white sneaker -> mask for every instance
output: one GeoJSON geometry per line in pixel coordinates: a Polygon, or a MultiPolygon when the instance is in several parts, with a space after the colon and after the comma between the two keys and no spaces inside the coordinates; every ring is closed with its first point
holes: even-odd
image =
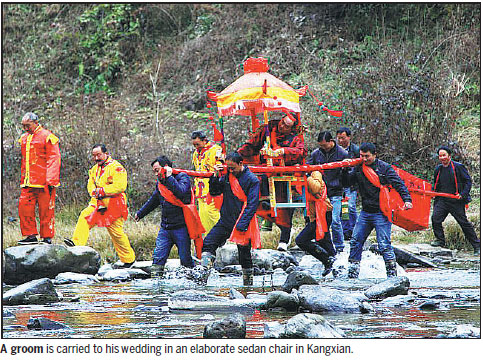
{"type": "Polygon", "coordinates": [[[281,242],[280,242],[278,246],[278,251],[287,251],[287,243],[281,242]]]}

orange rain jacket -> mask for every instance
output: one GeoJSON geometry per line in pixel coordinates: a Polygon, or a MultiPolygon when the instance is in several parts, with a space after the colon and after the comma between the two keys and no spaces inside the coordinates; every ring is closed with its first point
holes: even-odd
{"type": "Polygon", "coordinates": [[[19,142],[21,146],[22,159],[21,168],[21,187],[43,188],[47,186],[54,186],[56,187],[60,185],[60,171],[61,159],[59,147],[59,139],[53,134],[39,125],[32,134],[26,132],[20,137],[19,142]]]}

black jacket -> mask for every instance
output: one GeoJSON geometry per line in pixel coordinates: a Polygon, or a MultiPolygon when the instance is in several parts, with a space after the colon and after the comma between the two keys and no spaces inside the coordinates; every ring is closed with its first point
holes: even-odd
{"type": "MultiPolygon", "coordinates": [[[[163,207],[162,208],[161,227],[164,229],[176,229],[186,225],[182,208],[174,205],[166,201],[164,197],[162,197],[158,189],[158,185],[156,182],[156,188],[149,199],[136,214],[141,219],[159,206],[163,207]]],[[[191,184],[189,176],[185,173],[178,173],[180,174],[168,177],[162,181],[162,184],[166,186],[171,192],[185,204],[189,204],[191,200],[191,184]]]]}
{"type": "MultiPolygon", "coordinates": [[[[215,195],[223,194],[223,201],[220,213],[219,223],[223,225],[227,228],[233,228],[240,214],[243,204],[233,193],[229,181],[228,173],[220,178],[212,176],[210,179],[209,188],[210,194],[215,195]]],[[[243,232],[247,230],[250,222],[254,216],[259,202],[259,195],[260,183],[258,179],[246,166],[238,178],[240,185],[247,197],[247,205],[237,225],[237,230],[243,232]]]]}
{"type": "MultiPolygon", "coordinates": [[[[319,148],[313,151],[308,161],[308,164],[313,165],[329,163],[343,160],[349,158],[348,154],[343,148],[336,144],[328,153],[319,148]]],[[[323,173],[323,179],[327,187],[327,193],[328,197],[337,196],[342,196],[343,192],[343,186],[341,180],[341,167],[336,169],[326,170],[323,173]]]]}
{"type": "MultiPolygon", "coordinates": [[[[468,203],[471,201],[470,191],[472,186],[472,180],[465,166],[457,161],[452,161],[456,175],[457,182],[458,188],[458,193],[462,196],[462,200],[451,199],[451,201],[461,202],[468,203]]],[[[440,164],[435,168],[433,182],[433,190],[437,192],[441,191],[442,180],[441,177],[436,185],[436,180],[441,169],[444,165],[440,164]]],[[[450,181],[454,183],[454,174],[451,165],[449,165],[450,175],[450,181]]],[[[446,200],[449,200],[449,198],[439,197],[435,197],[438,201],[443,198],[446,200]]]]}
{"type": "MultiPolygon", "coordinates": [[[[342,181],[345,187],[350,186],[354,184],[358,185],[362,201],[362,209],[369,213],[376,213],[382,211],[380,210],[379,197],[380,189],[372,184],[363,173],[362,164],[357,166],[350,172],[347,169],[342,172],[342,181]]],[[[379,177],[380,181],[382,185],[391,185],[400,195],[404,202],[411,202],[411,197],[403,181],[397,174],[390,164],[387,163],[376,158],[375,162],[371,166],[379,177]]]]}

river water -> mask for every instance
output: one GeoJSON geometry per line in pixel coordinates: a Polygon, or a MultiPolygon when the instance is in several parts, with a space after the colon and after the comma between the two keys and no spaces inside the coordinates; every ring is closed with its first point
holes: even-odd
{"type": "MultiPolygon", "coordinates": [[[[60,302],[49,305],[4,306],[3,311],[3,338],[201,338],[205,325],[227,316],[235,311],[243,314],[247,322],[247,338],[263,338],[265,324],[272,321],[285,322],[296,314],[278,311],[274,312],[244,308],[204,309],[200,311],[171,311],[167,308],[169,295],[176,291],[191,289],[198,289],[212,295],[227,296],[230,288],[235,288],[247,297],[254,297],[280,288],[287,276],[282,271],[272,276],[255,276],[255,288],[241,287],[241,276],[211,275],[207,286],[202,287],[187,280],[170,279],[161,281],[150,279],[119,283],[102,282],[89,285],[74,284],[58,285],[57,289],[68,302],[60,302]],[[63,323],[68,329],[35,331],[27,329],[26,324],[31,317],[44,317],[63,323]]],[[[425,338],[448,337],[458,326],[480,328],[480,273],[478,264],[471,269],[420,269],[406,272],[411,284],[410,295],[420,295],[414,302],[399,305],[382,302],[372,302],[375,311],[367,314],[325,314],[326,319],[344,331],[348,338],[425,338]],[[424,310],[419,307],[423,298],[440,302],[435,310],[424,310]]],[[[350,283],[344,287],[350,289],[350,283]]],[[[329,286],[331,281],[326,281],[329,286]]]]}

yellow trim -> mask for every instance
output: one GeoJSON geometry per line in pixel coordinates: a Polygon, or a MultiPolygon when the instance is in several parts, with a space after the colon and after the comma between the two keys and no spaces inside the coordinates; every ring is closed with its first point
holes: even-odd
{"type": "Polygon", "coordinates": [[[59,138],[55,136],[55,135],[51,133],[52,134],[49,134],[46,140],[46,142],[50,141],[54,146],[59,140],[59,138]]]}
{"type": "Polygon", "coordinates": [[[230,104],[240,100],[253,100],[265,98],[272,98],[275,96],[295,103],[299,103],[299,94],[292,90],[288,90],[277,87],[267,87],[267,94],[263,94],[262,87],[254,87],[240,90],[233,93],[228,94],[224,95],[218,95],[217,104],[218,107],[225,107],[230,104]]]}

